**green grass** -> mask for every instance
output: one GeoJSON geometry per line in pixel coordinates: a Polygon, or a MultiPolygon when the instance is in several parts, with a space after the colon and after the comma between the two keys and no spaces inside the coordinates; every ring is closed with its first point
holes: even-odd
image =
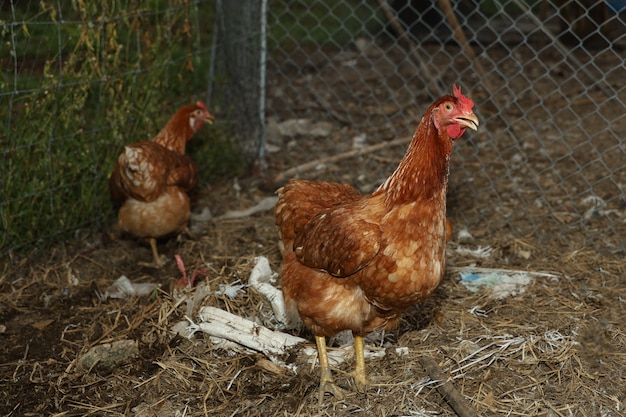
{"type": "MultiPolygon", "coordinates": [[[[76,228],[97,224],[113,215],[107,185],[108,176],[123,145],[154,136],[179,106],[202,98],[208,82],[211,36],[210,23],[213,19],[214,4],[208,0],[195,7],[193,2],[181,0],[141,0],[135,1],[109,0],[94,2],[77,0],[63,3],[63,10],[55,9],[57,2],[18,2],[14,14],[3,13],[0,53],[1,68],[0,87],[0,112],[4,115],[0,130],[0,196],[0,256],[11,250],[28,249],[70,236],[76,228]],[[203,21],[202,30],[194,25],[203,21]]],[[[202,182],[207,183],[235,174],[241,165],[241,156],[225,131],[205,127],[200,134],[209,139],[195,141],[191,149],[201,168],[202,182]]]]}
{"type": "Polygon", "coordinates": [[[354,0],[335,1],[331,0],[317,1],[313,2],[304,0],[288,0],[286,1],[270,1],[269,5],[271,12],[268,16],[268,46],[270,50],[278,48],[289,48],[296,45],[301,46],[311,45],[322,46],[330,45],[341,46],[352,39],[370,25],[382,22],[381,16],[371,11],[379,9],[376,2],[370,0],[365,7],[362,1],[354,0]]]}

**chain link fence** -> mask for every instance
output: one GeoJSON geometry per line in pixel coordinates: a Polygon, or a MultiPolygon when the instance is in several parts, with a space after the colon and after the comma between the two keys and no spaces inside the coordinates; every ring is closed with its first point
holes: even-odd
{"type": "MultiPolygon", "coordinates": [[[[94,230],[114,215],[106,183],[115,159],[125,144],[153,137],[179,106],[205,97],[211,53],[211,30],[215,3],[201,0],[141,0],[132,2],[120,0],[51,2],[0,0],[0,171],[0,260],[15,250],[42,247],[83,230],[94,230]]],[[[207,160],[206,152],[198,145],[196,152],[207,160]]]]}
{"type": "MultiPolygon", "coordinates": [[[[342,136],[315,137],[318,145],[305,149],[308,160],[324,159],[327,147],[319,145],[325,141],[351,143],[360,137],[369,145],[412,134],[427,106],[439,95],[450,92],[452,83],[458,83],[476,103],[481,125],[478,132],[458,141],[452,159],[449,209],[458,226],[478,235],[509,237],[534,236],[544,241],[595,248],[602,251],[623,252],[625,248],[625,208],[626,163],[623,130],[626,125],[626,70],[623,51],[626,46],[625,2],[596,0],[531,1],[515,0],[373,1],[329,1],[270,3],[269,23],[268,102],[268,132],[275,123],[280,129],[295,120],[304,123],[328,122],[346,133],[342,136]]],[[[367,165],[382,179],[389,174],[405,149],[401,145],[390,164],[367,165]]]]}
{"type": "Polygon", "coordinates": [[[112,160],[129,137],[150,138],[178,104],[204,97],[232,129],[247,158],[286,168],[364,146],[389,143],[389,149],[362,157],[356,165],[341,164],[323,178],[350,182],[367,192],[372,186],[363,179],[372,173],[380,181],[394,169],[406,146],[392,146],[394,139],[411,136],[425,108],[457,82],[476,103],[481,129],[458,142],[451,162],[450,214],[476,235],[529,235],[570,244],[572,240],[608,252],[624,252],[626,161],[622,132],[626,126],[626,84],[624,3],[617,0],[439,0],[430,2],[405,0],[227,1],[139,1],[72,2],[63,7],[43,2],[0,0],[2,49],[0,165],[3,171],[0,222],[3,228],[1,254],[82,227],[93,227],[111,213],[105,184],[112,160]]]}
{"type": "Polygon", "coordinates": [[[265,3],[253,0],[229,1],[216,0],[215,4],[216,18],[214,28],[213,46],[207,100],[213,106],[218,106],[243,153],[246,161],[263,161],[264,112],[265,72],[266,8],[265,3]]]}

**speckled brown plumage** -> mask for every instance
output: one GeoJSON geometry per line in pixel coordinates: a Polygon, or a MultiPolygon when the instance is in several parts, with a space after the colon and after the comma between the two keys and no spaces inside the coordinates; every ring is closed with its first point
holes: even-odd
{"type": "MultiPolygon", "coordinates": [[[[432,293],[443,277],[445,266],[445,246],[449,228],[446,219],[446,197],[450,156],[454,140],[462,135],[467,127],[477,129],[478,121],[472,112],[473,103],[461,94],[455,85],[454,95],[443,96],[428,108],[403,159],[392,175],[371,195],[362,195],[349,185],[314,181],[292,180],[278,191],[279,198],[275,211],[281,241],[282,265],[282,286],[287,305],[294,316],[298,315],[317,337],[318,349],[323,349],[323,338],[344,330],[351,330],[361,344],[361,336],[375,329],[388,329],[397,325],[404,310],[432,293]]],[[[328,370],[322,369],[321,397],[326,390],[338,394],[328,370]]],[[[364,384],[366,380],[361,358],[357,358],[356,381],[364,384]]]]}
{"type": "Polygon", "coordinates": [[[186,142],[207,122],[212,122],[213,118],[202,102],[192,105],[182,106],[172,117],[159,133],[150,141],[140,141],[126,147],[119,157],[109,180],[109,187],[112,198],[121,205],[118,215],[118,222],[120,229],[138,237],[146,238],[150,244],[153,254],[155,266],[160,266],[163,262],[156,249],[156,238],[181,231],[185,228],[190,216],[190,203],[187,193],[196,186],[198,179],[198,169],[196,164],[185,152],[186,142]]]}

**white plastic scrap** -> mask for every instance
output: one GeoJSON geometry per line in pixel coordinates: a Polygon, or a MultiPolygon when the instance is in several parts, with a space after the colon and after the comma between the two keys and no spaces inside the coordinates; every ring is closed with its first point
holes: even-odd
{"type": "Polygon", "coordinates": [[[474,240],[474,238],[467,228],[464,227],[459,230],[457,236],[457,240],[460,242],[470,242],[474,240]]]}
{"type": "Polygon", "coordinates": [[[215,291],[215,295],[224,295],[230,299],[237,297],[239,293],[246,286],[242,284],[235,284],[240,281],[235,281],[237,282],[227,285],[223,284],[219,284],[219,290],[215,291]]]}
{"type": "Polygon", "coordinates": [[[363,133],[362,133],[353,137],[352,142],[352,147],[355,149],[361,149],[365,147],[366,145],[367,134],[363,133]]]}
{"type": "Polygon", "coordinates": [[[488,316],[485,311],[486,310],[481,309],[480,306],[475,306],[470,309],[467,311],[471,314],[477,317],[483,317],[487,318],[488,316]]]}
{"type": "Polygon", "coordinates": [[[527,285],[531,282],[532,278],[529,274],[522,272],[511,272],[499,270],[485,272],[478,272],[466,271],[460,273],[461,282],[466,288],[472,292],[476,292],[482,289],[489,289],[497,300],[524,293],[527,285]]]}
{"type": "Polygon", "coordinates": [[[582,200],[582,204],[586,205],[591,207],[584,212],[583,218],[586,220],[597,218],[601,216],[607,216],[611,214],[619,214],[619,211],[615,209],[605,209],[607,205],[606,201],[600,197],[595,195],[589,195],[582,200]]]}
{"type": "Polygon", "coordinates": [[[255,265],[251,272],[248,282],[249,286],[253,288],[269,302],[274,313],[276,320],[282,325],[287,327],[291,324],[288,316],[282,291],[273,286],[271,282],[275,282],[277,275],[271,271],[268,259],[263,256],[255,257],[255,265]]]}
{"type": "Polygon", "coordinates": [[[460,255],[470,256],[476,258],[480,258],[485,259],[490,257],[492,250],[490,246],[485,247],[479,246],[475,249],[464,247],[459,247],[454,250],[460,255]]]}
{"type": "Polygon", "coordinates": [[[418,408],[414,410],[409,410],[410,415],[404,415],[400,417],[428,417],[440,415],[441,414],[437,411],[426,410],[425,408],[421,407],[418,408]]]}
{"type": "Polygon", "coordinates": [[[146,296],[151,294],[157,286],[159,284],[153,283],[132,283],[126,276],[122,275],[107,288],[101,298],[103,301],[109,298],[120,299],[126,299],[135,296],[146,296]]]}
{"type": "Polygon", "coordinates": [[[401,356],[407,356],[409,353],[410,352],[408,347],[396,347],[395,350],[396,355],[401,356]]]}

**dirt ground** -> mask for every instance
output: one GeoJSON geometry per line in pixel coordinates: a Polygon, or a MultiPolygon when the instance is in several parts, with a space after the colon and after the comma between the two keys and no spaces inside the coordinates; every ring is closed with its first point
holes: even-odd
{"type": "MultiPolygon", "coordinates": [[[[301,345],[275,358],[222,342],[199,332],[189,339],[175,334],[171,327],[188,317],[196,322],[199,306],[214,306],[273,328],[270,304],[246,284],[257,256],[267,256],[274,271],[280,270],[277,237],[271,210],[233,219],[217,218],[228,211],[245,209],[274,194],[266,179],[249,176],[195,191],[191,235],[162,241],[159,246],[169,261],[161,270],[142,266],[138,262],[152,260],[148,245],[131,239],[111,240],[107,230],[78,233],[74,241],[61,243],[35,256],[17,255],[4,264],[0,286],[0,414],[10,416],[122,416],[310,416],[317,415],[364,416],[456,416],[437,389],[441,382],[432,380],[421,364],[421,358],[430,357],[481,416],[617,416],[626,414],[626,330],[623,320],[626,296],[622,256],[596,250],[583,231],[549,241],[533,235],[515,236],[494,215],[493,224],[468,223],[468,213],[491,200],[504,211],[514,210],[518,201],[493,197],[494,188],[485,188],[484,194],[466,190],[466,177],[454,173],[479,163],[476,153],[485,161],[493,160],[492,149],[459,144],[452,157],[448,213],[456,231],[448,246],[447,276],[434,295],[407,312],[397,331],[373,335],[366,341],[372,355],[365,363],[374,382],[365,393],[354,391],[349,373],[353,366],[352,357],[333,368],[339,383],[351,392],[342,402],[328,396],[318,405],[318,367],[301,345]],[[461,272],[485,268],[522,278],[523,285],[500,297],[486,288],[473,292],[461,282],[461,272]],[[123,274],[135,283],[157,283],[159,287],[146,296],[102,299],[110,285],[123,274]],[[196,287],[188,289],[176,287],[182,275],[173,257],[179,254],[189,275],[196,271],[196,287]],[[106,345],[122,348],[94,363],[84,359],[93,347],[106,345]],[[196,297],[200,283],[209,291],[196,297]],[[214,217],[207,219],[207,208],[214,217]]],[[[318,157],[350,150],[360,128],[324,118],[324,109],[319,109],[320,120],[325,120],[330,133],[326,139],[305,135],[272,138],[268,161],[274,173],[318,157]]],[[[301,177],[346,181],[369,193],[398,163],[406,144],[319,166],[301,177]]],[[[368,136],[391,140],[387,126],[382,124],[368,136]]],[[[414,112],[416,121],[427,105],[412,104],[398,112],[414,112]]],[[[311,334],[304,329],[284,331],[307,338],[309,348],[314,346],[311,334]]],[[[529,141],[529,161],[541,165],[540,155],[529,141]]],[[[554,201],[570,191],[567,187],[551,187],[554,201]]],[[[528,222],[521,214],[508,218],[507,222],[528,222]]],[[[494,162],[489,168],[496,177],[500,166],[494,162]]],[[[602,222],[588,229],[602,233],[602,222]]],[[[350,108],[344,103],[333,103],[337,109],[350,108]]],[[[275,107],[294,104],[273,102],[275,107]]],[[[546,223],[546,231],[556,227],[546,223]]]]}

